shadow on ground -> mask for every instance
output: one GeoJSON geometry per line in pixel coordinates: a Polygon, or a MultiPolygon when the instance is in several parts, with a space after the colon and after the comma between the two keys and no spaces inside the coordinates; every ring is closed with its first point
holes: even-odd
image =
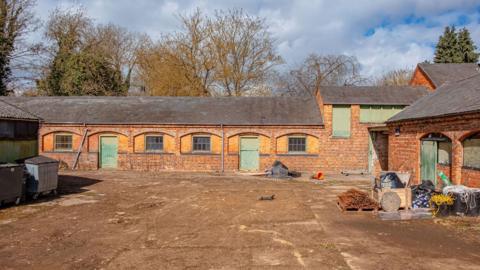
{"type": "Polygon", "coordinates": [[[59,175],[58,184],[58,190],[57,188],[58,195],[65,195],[81,193],[88,191],[88,189],[84,188],[98,183],[102,181],[101,180],[83,177],[71,175],[59,175]]]}

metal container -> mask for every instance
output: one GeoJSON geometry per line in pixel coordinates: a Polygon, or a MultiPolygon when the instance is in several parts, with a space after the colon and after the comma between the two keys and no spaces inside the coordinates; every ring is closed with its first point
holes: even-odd
{"type": "Polygon", "coordinates": [[[0,204],[14,202],[15,204],[19,204],[21,200],[23,194],[22,190],[24,182],[23,174],[24,174],[22,166],[17,164],[4,164],[0,166],[0,204]]]}
{"type": "Polygon", "coordinates": [[[36,199],[39,195],[48,193],[52,193],[56,194],[56,192],[58,185],[58,171],[59,163],[57,160],[53,159],[43,156],[36,156],[38,157],[30,158],[25,160],[25,166],[29,176],[27,179],[27,194],[31,195],[33,199],[36,199]]]}

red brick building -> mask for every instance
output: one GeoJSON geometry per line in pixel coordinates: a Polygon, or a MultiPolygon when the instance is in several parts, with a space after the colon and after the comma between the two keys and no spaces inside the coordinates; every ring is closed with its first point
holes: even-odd
{"type": "Polygon", "coordinates": [[[387,137],[385,128],[369,131],[369,128],[377,128],[388,118],[427,93],[424,88],[402,87],[323,87],[315,98],[305,97],[190,98],[184,97],[10,97],[3,100],[41,117],[38,137],[39,153],[62,161],[65,166],[82,169],[115,168],[123,170],[189,170],[204,171],[265,170],[276,160],[280,160],[293,170],[308,171],[340,172],[345,170],[378,171],[387,167],[387,137]]]}
{"type": "Polygon", "coordinates": [[[410,80],[410,85],[415,86],[424,86],[432,92],[443,84],[448,81],[456,81],[470,77],[478,74],[478,65],[474,63],[463,63],[457,64],[451,63],[441,64],[419,63],[414,71],[411,81],[410,80]]]}
{"type": "MultiPolygon", "coordinates": [[[[452,82],[446,81],[432,93],[422,98],[389,120],[387,124],[389,131],[389,170],[396,170],[413,172],[414,179],[417,183],[423,180],[432,180],[442,185],[438,173],[442,172],[449,176],[455,184],[462,184],[476,187],[480,186],[480,76],[476,66],[469,65],[475,75],[452,82]]],[[[448,69],[457,70],[454,65],[443,66],[443,64],[436,64],[438,69],[448,69]]],[[[429,80],[434,82],[439,79],[429,80]]],[[[442,77],[437,74],[438,78],[442,77]]],[[[451,74],[447,72],[443,74],[451,74]]]]}
{"type": "Polygon", "coordinates": [[[315,100],[310,98],[255,97],[233,98],[144,97],[10,97],[3,100],[39,116],[41,120],[38,136],[40,154],[60,160],[69,168],[76,167],[80,169],[114,168],[125,170],[190,170],[203,171],[262,170],[269,167],[275,160],[279,160],[298,170],[312,171],[322,169],[319,160],[323,123],[319,107],[315,100]]]}
{"type": "Polygon", "coordinates": [[[324,126],[321,142],[322,150],[319,161],[327,171],[339,172],[344,171],[362,171],[372,173],[377,173],[383,170],[387,170],[388,162],[388,134],[384,122],[404,108],[429,93],[424,87],[400,87],[396,86],[374,87],[360,87],[354,86],[348,87],[323,86],[317,95],[317,99],[321,109],[324,126]]]}

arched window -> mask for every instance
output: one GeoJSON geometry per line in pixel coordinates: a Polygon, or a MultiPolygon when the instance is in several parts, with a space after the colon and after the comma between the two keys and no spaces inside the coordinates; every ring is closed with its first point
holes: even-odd
{"type": "Polygon", "coordinates": [[[463,141],[463,154],[464,152],[463,165],[464,167],[480,169],[480,132],[469,137],[463,141]]]}

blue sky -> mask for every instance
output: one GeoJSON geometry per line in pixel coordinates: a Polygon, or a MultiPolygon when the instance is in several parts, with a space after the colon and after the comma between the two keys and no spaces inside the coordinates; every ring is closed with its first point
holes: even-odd
{"type": "Polygon", "coordinates": [[[98,24],[111,22],[135,31],[148,33],[153,39],[158,38],[160,34],[177,30],[178,25],[177,14],[189,13],[198,8],[208,14],[217,9],[242,8],[251,14],[265,18],[276,41],[277,51],[286,61],[286,67],[300,63],[307,54],[314,52],[320,54],[342,54],[355,55],[362,65],[364,75],[372,76],[397,68],[413,68],[416,63],[432,59],[435,45],[445,26],[454,24],[458,27],[468,27],[475,42],[480,45],[480,0],[323,0],[187,0],[174,1],[162,0],[37,0],[36,13],[44,21],[55,7],[68,8],[81,5],[98,24]]]}

